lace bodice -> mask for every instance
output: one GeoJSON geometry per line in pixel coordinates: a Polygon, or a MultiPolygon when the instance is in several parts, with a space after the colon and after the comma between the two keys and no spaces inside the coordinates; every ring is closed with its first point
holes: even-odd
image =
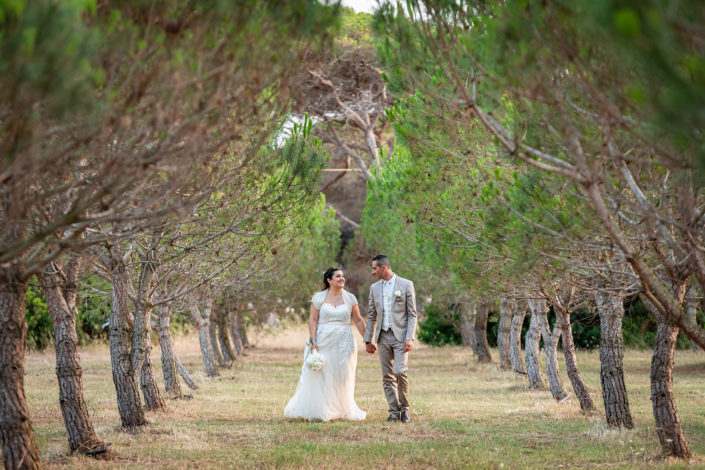
{"type": "Polygon", "coordinates": [[[312,299],[312,303],[319,311],[319,325],[351,325],[351,315],[352,307],[357,304],[357,300],[355,296],[349,292],[343,290],[343,303],[339,305],[334,306],[324,301],[329,290],[325,290],[315,294],[312,299]]]}
{"type": "Polygon", "coordinates": [[[351,325],[351,306],[345,303],[334,307],[334,306],[324,302],[319,310],[319,325],[330,324],[351,325]]]}

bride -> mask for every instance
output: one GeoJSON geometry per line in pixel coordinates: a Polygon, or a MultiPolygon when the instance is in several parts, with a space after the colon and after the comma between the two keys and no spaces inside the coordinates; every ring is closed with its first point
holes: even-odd
{"type": "Polygon", "coordinates": [[[295,393],[285,408],[284,415],[288,418],[304,418],[308,420],[327,421],[334,419],[364,420],[367,414],[357,406],[354,400],[355,375],[357,358],[357,345],[351,327],[352,322],[362,336],[365,331],[365,324],[360,314],[356,297],[343,289],[345,279],[342,270],[338,268],[329,268],[324,274],[324,290],[313,295],[309,323],[309,343],[311,352],[318,351],[324,358],[323,368],[319,371],[312,371],[304,365],[295,393]]]}

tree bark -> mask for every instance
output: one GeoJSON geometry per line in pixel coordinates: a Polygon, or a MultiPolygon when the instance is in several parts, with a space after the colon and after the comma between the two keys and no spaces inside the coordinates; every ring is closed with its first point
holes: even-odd
{"type": "Polygon", "coordinates": [[[229,362],[235,361],[236,355],[229,334],[229,314],[222,310],[218,314],[217,318],[218,326],[218,338],[221,351],[225,360],[229,362]]]}
{"type": "Polygon", "coordinates": [[[521,336],[525,313],[525,308],[519,306],[518,302],[513,299],[511,305],[513,312],[512,321],[510,331],[510,355],[512,363],[512,367],[515,372],[522,374],[527,374],[523,358],[521,354],[521,336]]]}
{"type": "Polygon", "coordinates": [[[530,323],[529,328],[526,334],[525,343],[525,356],[527,372],[529,383],[529,389],[545,390],[546,386],[540,372],[539,353],[540,355],[539,344],[541,333],[539,319],[530,311],[530,323]]]}
{"type": "MultiPolygon", "coordinates": [[[[700,303],[697,297],[697,290],[694,284],[688,289],[688,293],[686,299],[686,314],[692,324],[697,324],[697,311],[699,303],[700,303]]],[[[691,339],[691,350],[696,351],[702,350],[697,344],[697,343],[691,339]]]]}
{"type": "Polygon", "coordinates": [[[166,411],[166,405],[158,388],[155,378],[150,354],[146,354],[140,372],[140,384],[146,408],[149,411],[166,411]]]}
{"type": "Polygon", "coordinates": [[[40,469],[39,453],[29,416],[24,389],[24,363],[27,328],[25,309],[27,282],[21,276],[16,266],[0,266],[0,398],[0,434],[3,462],[5,469],[40,469]]]}
{"type": "Polygon", "coordinates": [[[196,323],[198,330],[199,341],[201,353],[207,376],[211,377],[215,377],[220,375],[217,365],[213,356],[209,332],[210,315],[211,307],[208,306],[202,310],[199,308],[196,302],[192,300],[190,303],[190,309],[196,323]]]}
{"type": "Polygon", "coordinates": [[[229,312],[230,321],[229,324],[231,336],[232,337],[236,353],[237,356],[246,355],[242,341],[240,335],[238,326],[239,320],[239,313],[234,309],[229,312]]]}
{"type": "Polygon", "coordinates": [[[477,303],[471,302],[461,304],[461,333],[463,328],[468,328],[469,342],[471,347],[479,362],[484,363],[492,362],[486,333],[489,313],[488,305],[483,302],[477,303]],[[462,326],[463,322],[467,326],[462,326]]]}
{"type": "Polygon", "coordinates": [[[500,300],[500,320],[498,330],[497,341],[500,360],[500,368],[506,370],[512,369],[512,362],[510,349],[511,339],[511,325],[514,308],[511,300],[503,296],[500,300]]]}
{"type": "Polygon", "coordinates": [[[623,347],[622,324],[624,312],[623,301],[620,296],[598,292],[595,296],[596,303],[600,319],[600,347],[601,383],[606,419],[609,426],[618,428],[623,427],[629,429],[634,428],[628,400],[624,378],[623,363],[623,347]]]}
{"type": "Polygon", "coordinates": [[[531,311],[532,317],[537,317],[540,327],[544,345],[544,350],[546,358],[546,371],[549,387],[553,397],[558,401],[562,401],[568,396],[564,389],[562,381],[559,371],[557,347],[561,335],[561,331],[556,324],[552,332],[551,331],[547,316],[549,310],[545,299],[528,299],[528,304],[531,311]]]}
{"type": "MultiPolygon", "coordinates": [[[[245,321],[241,311],[237,316],[237,325],[236,325],[239,337],[243,347],[245,350],[251,348],[251,345],[247,337],[245,321]]],[[[244,351],[242,355],[246,355],[244,351]]]]}
{"type": "Polygon", "coordinates": [[[462,342],[464,347],[470,347],[474,351],[474,347],[472,343],[472,339],[473,337],[471,332],[472,328],[472,323],[471,318],[474,314],[473,308],[473,304],[469,302],[462,302],[459,306],[459,328],[462,342]]]}
{"type": "Polygon", "coordinates": [[[156,264],[153,251],[150,247],[146,255],[146,259],[142,259],[142,268],[140,275],[135,310],[130,360],[134,371],[139,371],[140,384],[146,408],[150,411],[165,410],[166,406],[155,381],[151,358],[151,309],[151,298],[154,287],[156,264]]]}
{"type": "Polygon", "coordinates": [[[59,388],[59,400],[68,440],[70,450],[84,453],[104,445],[95,432],[85,403],[76,329],[78,277],[80,268],[80,256],[73,254],[64,269],[65,281],[62,281],[58,271],[58,263],[51,264],[46,271],[39,274],[52,324],[56,358],[56,372],[59,388]]]}
{"type": "Polygon", "coordinates": [[[658,326],[655,346],[651,369],[651,398],[656,427],[663,454],[667,456],[672,456],[684,459],[690,459],[690,453],[679,419],[674,398],[672,377],[674,358],[674,354],[679,328],[661,321],[658,326]]]}
{"type": "Polygon", "coordinates": [[[111,362],[114,383],[116,390],[118,408],[123,426],[128,428],[147,425],[140,398],[136,374],[130,359],[129,343],[131,334],[128,304],[127,274],[122,257],[122,250],[116,245],[109,250],[109,264],[112,286],[112,297],[111,314],[109,322],[111,362]]]}
{"type": "Polygon", "coordinates": [[[217,333],[218,325],[218,313],[217,308],[211,307],[211,311],[210,320],[208,326],[209,339],[213,356],[217,362],[219,367],[226,367],[226,363],[220,349],[218,342],[218,331],[217,333]]]}
{"type": "Polygon", "coordinates": [[[562,331],[562,347],[566,364],[566,371],[571,383],[574,392],[579,401],[582,411],[595,411],[596,408],[588,390],[578,370],[575,352],[575,347],[572,334],[572,327],[570,321],[570,313],[554,306],[554,309],[557,316],[557,324],[562,331]]]}
{"type": "Polygon", "coordinates": [[[177,397],[182,395],[181,386],[177,374],[178,373],[175,360],[170,330],[171,325],[170,321],[171,313],[168,305],[163,305],[158,308],[158,324],[157,329],[160,346],[162,369],[166,392],[173,397],[177,397]]]}
{"type": "Polygon", "coordinates": [[[176,367],[179,373],[189,388],[194,389],[198,389],[197,384],[193,381],[177,356],[174,357],[176,367]]]}

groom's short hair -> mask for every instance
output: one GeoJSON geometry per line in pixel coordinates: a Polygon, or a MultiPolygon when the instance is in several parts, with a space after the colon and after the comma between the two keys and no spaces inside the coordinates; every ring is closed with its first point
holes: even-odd
{"type": "Polygon", "coordinates": [[[377,254],[373,259],[373,261],[377,263],[378,266],[386,266],[391,268],[391,264],[389,259],[386,255],[382,254],[377,254]]]}

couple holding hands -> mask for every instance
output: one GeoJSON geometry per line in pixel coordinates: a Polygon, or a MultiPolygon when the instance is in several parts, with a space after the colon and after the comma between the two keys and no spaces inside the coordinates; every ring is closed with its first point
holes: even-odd
{"type": "Polygon", "coordinates": [[[413,282],[398,276],[392,271],[389,258],[381,253],[372,259],[372,274],[378,281],[371,286],[369,296],[369,308],[366,324],[360,313],[356,297],[343,289],[345,282],[343,271],[338,268],[330,268],[324,274],[324,290],[315,294],[312,299],[309,322],[310,339],[306,349],[321,355],[322,369],[314,370],[304,365],[295,393],[285,408],[284,413],[286,418],[302,418],[315,421],[328,421],[333,419],[364,420],[367,414],[357,406],[354,399],[355,374],[357,361],[357,345],[350,326],[355,326],[363,337],[367,352],[371,354],[379,352],[384,391],[389,407],[388,421],[410,422],[408,395],[407,361],[409,352],[413,349],[417,315],[413,282]]]}

